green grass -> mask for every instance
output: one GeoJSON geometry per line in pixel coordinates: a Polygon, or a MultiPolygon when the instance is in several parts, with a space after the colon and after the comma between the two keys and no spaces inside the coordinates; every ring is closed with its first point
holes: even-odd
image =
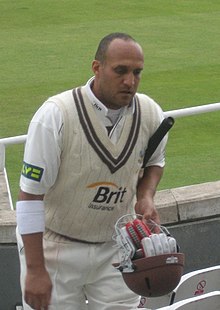
{"type": "MultiPolygon", "coordinates": [[[[131,33],[141,44],[145,52],[145,68],[139,90],[148,94],[156,100],[165,111],[220,101],[220,56],[220,4],[219,0],[137,0],[121,1],[79,0],[0,0],[1,17],[0,22],[0,61],[1,65],[0,76],[0,137],[5,137],[26,134],[29,121],[36,110],[48,96],[84,83],[92,75],[91,64],[98,42],[105,34],[116,31],[131,33]]],[[[171,132],[167,152],[167,165],[160,189],[218,180],[219,176],[220,148],[219,149],[220,111],[201,115],[177,119],[174,127],[171,132]]],[[[7,147],[6,164],[14,202],[18,191],[18,183],[23,153],[23,145],[7,147]]]]}

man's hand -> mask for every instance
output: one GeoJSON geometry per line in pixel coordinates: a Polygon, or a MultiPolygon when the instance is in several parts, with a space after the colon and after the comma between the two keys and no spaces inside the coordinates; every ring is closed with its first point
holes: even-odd
{"type": "Polygon", "coordinates": [[[25,289],[24,298],[26,303],[34,309],[37,310],[43,310],[41,309],[47,310],[49,309],[50,299],[51,301],[52,284],[48,273],[45,268],[40,270],[36,269],[37,270],[27,270],[26,280],[25,285],[25,289]]]}
{"type": "Polygon", "coordinates": [[[151,219],[152,220],[159,225],[160,225],[160,220],[158,212],[155,207],[154,203],[153,198],[149,196],[150,197],[141,198],[143,199],[138,200],[135,206],[135,212],[138,214],[142,215],[143,219],[143,220],[147,220],[151,219]]]}

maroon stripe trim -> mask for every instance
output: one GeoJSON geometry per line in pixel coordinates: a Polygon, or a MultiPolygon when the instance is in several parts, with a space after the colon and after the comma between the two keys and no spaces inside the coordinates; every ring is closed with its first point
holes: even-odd
{"type": "Polygon", "coordinates": [[[116,172],[119,169],[126,163],[132,152],[137,140],[140,128],[140,105],[137,97],[135,97],[135,112],[134,110],[132,125],[128,137],[127,141],[122,151],[118,157],[114,158],[110,152],[106,148],[103,144],[98,137],[90,120],[80,88],[78,88],[73,90],[73,95],[79,117],[81,124],[88,141],[100,158],[108,167],[112,173],[116,172]]]}

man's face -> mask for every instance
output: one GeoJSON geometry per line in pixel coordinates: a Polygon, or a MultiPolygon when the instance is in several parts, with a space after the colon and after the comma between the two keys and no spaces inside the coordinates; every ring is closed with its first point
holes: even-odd
{"type": "Polygon", "coordinates": [[[126,106],[130,104],[137,90],[144,64],[144,59],[141,47],[136,43],[132,41],[125,41],[121,39],[115,39],[110,44],[107,51],[105,61],[102,63],[96,60],[93,61],[92,67],[95,75],[95,79],[93,87],[93,91],[96,96],[107,108],[116,109],[126,106]]]}

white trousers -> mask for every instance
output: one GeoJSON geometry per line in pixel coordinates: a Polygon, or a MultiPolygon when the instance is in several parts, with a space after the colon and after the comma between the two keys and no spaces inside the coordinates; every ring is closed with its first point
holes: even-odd
{"type": "MultiPolygon", "coordinates": [[[[45,234],[44,241],[44,252],[47,269],[50,275],[53,286],[51,305],[48,309],[53,310],[134,310],[138,309],[139,301],[140,298],[130,290],[129,290],[124,282],[120,272],[112,266],[112,262],[119,262],[119,256],[118,249],[113,247],[113,242],[98,244],[90,244],[71,241],[65,238],[60,238],[55,234],[50,232],[45,234]]],[[[22,241],[21,237],[17,232],[17,237],[20,261],[21,269],[21,288],[23,292],[26,270],[26,266],[22,241]]],[[[23,302],[24,310],[32,310],[29,306],[23,302]]]]}

